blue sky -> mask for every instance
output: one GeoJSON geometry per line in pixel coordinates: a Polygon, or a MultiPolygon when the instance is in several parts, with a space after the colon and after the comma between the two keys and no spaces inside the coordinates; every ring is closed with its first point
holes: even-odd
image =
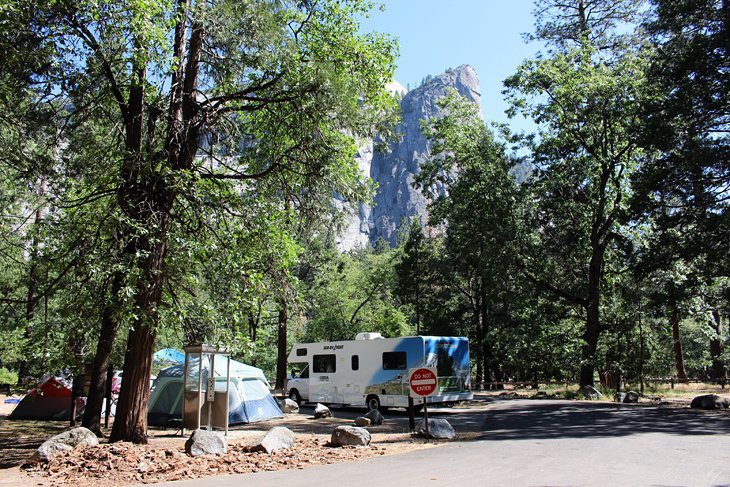
{"type": "MultiPolygon", "coordinates": [[[[462,64],[470,64],[475,68],[480,80],[484,116],[487,121],[507,122],[502,93],[502,81],[514,72],[522,60],[535,54],[540,46],[524,44],[522,33],[533,31],[533,0],[381,0],[386,8],[384,12],[376,11],[363,24],[364,29],[390,33],[399,39],[400,57],[397,61],[396,80],[405,86],[416,87],[427,74],[438,75],[450,67],[454,68],[462,64]]],[[[514,121],[510,123],[516,130],[525,128],[523,122],[514,121]]]]}

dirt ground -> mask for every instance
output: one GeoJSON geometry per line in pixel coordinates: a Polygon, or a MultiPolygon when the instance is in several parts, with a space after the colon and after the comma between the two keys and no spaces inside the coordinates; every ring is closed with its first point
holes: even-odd
{"type": "MultiPolygon", "coordinates": [[[[0,398],[0,485],[26,486],[30,480],[37,485],[52,485],[105,486],[199,478],[203,476],[287,469],[299,469],[314,465],[340,462],[405,452],[434,446],[436,442],[428,442],[410,435],[407,412],[398,409],[389,411],[382,426],[369,428],[372,435],[371,448],[333,448],[327,445],[332,431],[338,425],[351,425],[354,418],[363,414],[362,410],[333,408],[334,418],[314,421],[312,407],[303,407],[299,414],[288,415],[283,419],[232,427],[229,433],[229,454],[222,456],[193,459],[184,453],[185,438],[177,430],[151,429],[149,446],[139,446],[126,443],[108,444],[103,441],[99,447],[82,448],[43,467],[20,468],[44,440],[69,428],[68,422],[26,421],[12,421],[2,418],[15,406],[4,404],[4,395],[0,398]],[[248,451],[248,446],[273,426],[286,426],[297,434],[295,449],[270,455],[248,451]]],[[[480,421],[465,418],[484,418],[478,410],[487,410],[493,402],[517,399],[552,399],[564,397],[565,391],[547,388],[540,391],[524,389],[475,393],[475,400],[452,408],[432,408],[430,414],[448,418],[458,432],[460,440],[476,439],[481,427],[480,421]]],[[[682,384],[673,389],[647,391],[639,405],[687,408],[694,395],[708,393],[729,393],[716,386],[696,384],[682,384]]]]}
{"type": "Polygon", "coordinates": [[[283,419],[236,426],[229,431],[229,453],[225,455],[193,459],[184,453],[184,444],[189,432],[183,438],[178,430],[150,429],[149,445],[141,446],[124,443],[109,444],[102,440],[99,447],[78,448],[71,454],[42,466],[22,466],[42,441],[69,428],[68,422],[26,421],[0,420],[0,485],[26,486],[29,480],[38,485],[108,486],[196,478],[203,476],[298,468],[392,454],[432,447],[435,443],[411,436],[408,429],[407,418],[404,412],[396,413],[396,421],[387,420],[383,425],[368,428],[372,436],[371,446],[367,448],[333,448],[328,445],[332,430],[338,425],[352,425],[354,417],[362,415],[365,411],[349,409],[343,410],[333,409],[334,418],[314,420],[312,407],[304,407],[299,414],[288,415],[283,419]],[[274,426],[286,426],[297,434],[294,449],[269,455],[248,451],[248,446],[274,426]]]}

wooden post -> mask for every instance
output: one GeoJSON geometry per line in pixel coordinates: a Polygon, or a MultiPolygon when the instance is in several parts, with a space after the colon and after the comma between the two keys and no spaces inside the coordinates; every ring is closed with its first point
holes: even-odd
{"type": "Polygon", "coordinates": [[[415,432],[415,411],[413,398],[409,396],[408,399],[409,424],[409,429],[411,433],[415,432]]]}
{"type": "Polygon", "coordinates": [[[427,402],[426,397],[423,398],[424,414],[424,424],[425,434],[428,439],[429,436],[428,413],[427,410],[427,402]]]}

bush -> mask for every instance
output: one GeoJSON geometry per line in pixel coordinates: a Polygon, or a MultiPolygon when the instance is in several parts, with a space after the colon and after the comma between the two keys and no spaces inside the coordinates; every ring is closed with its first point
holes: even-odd
{"type": "Polygon", "coordinates": [[[10,371],[6,368],[0,367],[0,384],[17,384],[18,376],[16,372],[10,371]]]}

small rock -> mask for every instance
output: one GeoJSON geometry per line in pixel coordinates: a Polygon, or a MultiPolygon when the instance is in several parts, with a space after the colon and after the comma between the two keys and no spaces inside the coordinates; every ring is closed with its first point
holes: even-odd
{"type": "Polygon", "coordinates": [[[314,418],[316,419],[327,418],[332,417],[332,414],[329,408],[319,403],[317,403],[314,412],[314,418]]]}
{"type": "Polygon", "coordinates": [[[29,461],[38,462],[47,462],[60,453],[70,451],[79,445],[86,445],[93,446],[98,445],[98,440],[95,434],[88,429],[83,427],[78,427],[54,436],[45,441],[34,453],[31,457],[29,461]]]}
{"type": "Polygon", "coordinates": [[[370,411],[362,417],[369,419],[372,426],[373,425],[382,425],[384,419],[381,413],[376,409],[370,411]]]}
{"type": "Polygon", "coordinates": [[[634,391],[628,391],[625,395],[622,402],[625,403],[638,403],[639,401],[639,394],[634,391]]]}
{"type": "Polygon", "coordinates": [[[252,451],[264,451],[267,453],[271,453],[278,450],[290,449],[294,444],[295,440],[295,436],[292,431],[285,427],[275,427],[271,429],[251,447],[252,451]]]}
{"type": "Polygon", "coordinates": [[[292,399],[286,398],[284,401],[283,407],[282,408],[284,413],[287,414],[298,413],[299,411],[299,405],[294,401],[292,399]]]}
{"type": "Polygon", "coordinates": [[[727,409],[730,405],[729,399],[713,394],[708,394],[695,397],[692,401],[690,407],[699,409],[708,410],[727,409]]]}
{"type": "Polygon", "coordinates": [[[218,432],[199,429],[195,429],[185,444],[185,451],[192,456],[198,456],[210,454],[223,454],[227,452],[227,437],[218,432]]]}
{"type": "Polygon", "coordinates": [[[598,399],[603,396],[602,395],[598,390],[593,387],[589,385],[587,385],[583,387],[583,391],[582,391],[584,396],[589,399],[598,399]]]}
{"type": "Polygon", "coordinates": [[[370,433],[364,428],[353,426],[339,426],[332,432],[330,443],[335,446],[369,446],[371,439],[370,433]]]}
{"type": "MultiPolygon", "coordinates": [[[[428,421],[429,432],[428,437],[435,439],[451,439],[455,438],[456,434],[453,428],[447,420],[438,418],[433,418],[428,421]]],[[[425,424],[422,418],[415,430],[420,434],[425,435],[425,424]]]]}
{"type": "Polygon", "coordinates": [[[537,391],[533,396],[533,398],[545,398],[548,396],[547,392],[543,391],[537,391]]]}
{"type": "Polygon", "coordinates": [[[359,417],[354,420],[354,424],[357,426],[362,427],[370,426],[372,421],[368,418],[364,417],[359,417]]]}

